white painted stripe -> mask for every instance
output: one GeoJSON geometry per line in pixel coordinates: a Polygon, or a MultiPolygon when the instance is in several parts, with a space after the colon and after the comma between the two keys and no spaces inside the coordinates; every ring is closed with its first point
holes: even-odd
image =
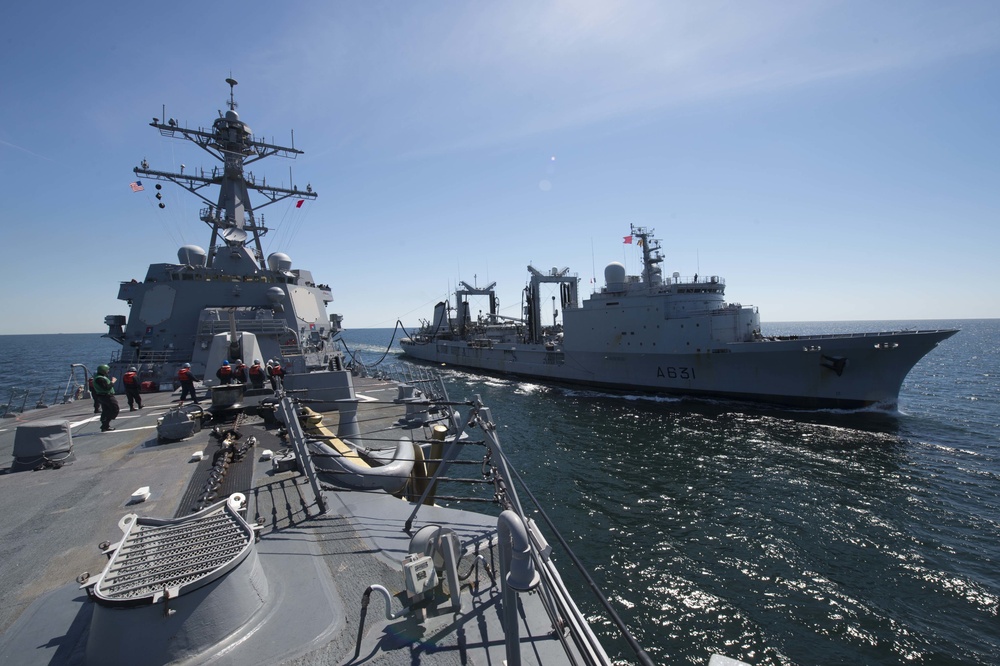
{"type": "MultiPolygon", "coordinates": [[[[136,414],[124,415],[120,414],[115,420],[116,421],[128,420],[140,418],[148,414],[153,414],[157,411],[152,409],[147,411],[144,415],[136,414]]],[[[93,416],[81,421],[70,423],[71,428],[75,428],[90,423],[100,420],[100,415],[95,415],[93,416]]],[[[131,430],[141,430],[155,428],[155,425],[151,425],[128,429],[131,430]]]]}
{"type": "MultiPolygon", "coordinates": [[[[114,432],[127,432],[147,430],[153,429],[157,427],[156,425],[150,425],[146,426],[141,426],[129,428],[123,428],[115,427],[114,432]]],[[[82,421],[70,424],[71,428],[76,428],[83,425],[97,421],[99,421],[99,416],[95,416],[95,417],[82,421]]]]}

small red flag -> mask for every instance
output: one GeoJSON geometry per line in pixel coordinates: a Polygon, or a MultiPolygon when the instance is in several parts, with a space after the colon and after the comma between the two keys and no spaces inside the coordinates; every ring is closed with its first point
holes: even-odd
{"type": "Polygon", "coordinates": [[[632,244],[632,239],[634,238],[630,235],[628,236],[624,236],[623,239],[624,237],[623,243],[626,244],[632,244]]]}
{"type": "Polygon", "coordinates": [[[298,200],[296,204],[296,208],[301,208],[305,200],[301,199],[299,200],[298,200]]]}

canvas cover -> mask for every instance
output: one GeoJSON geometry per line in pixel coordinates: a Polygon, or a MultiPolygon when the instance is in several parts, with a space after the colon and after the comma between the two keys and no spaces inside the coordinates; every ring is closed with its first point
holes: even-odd
{"type": "Polygon", "coordinates": [[[56,468],[75,460],[72,450],[72,438],[70,424],[68,420],[49,420],[19,425],[16,430],[13,451],[14,462],[11,467],[12,472],[36,469],[45,467],[56,468]]]}

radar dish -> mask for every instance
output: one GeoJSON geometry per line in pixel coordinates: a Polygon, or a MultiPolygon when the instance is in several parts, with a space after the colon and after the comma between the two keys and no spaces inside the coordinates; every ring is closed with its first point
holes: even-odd
{"type": "Polygon", "coordinates": [[[234,226],[224,229],[221,233],[222,237],[228,242],[233,243],[241,243],[245,241],[247,237],[247,233],[244,229],[234,226]]]}

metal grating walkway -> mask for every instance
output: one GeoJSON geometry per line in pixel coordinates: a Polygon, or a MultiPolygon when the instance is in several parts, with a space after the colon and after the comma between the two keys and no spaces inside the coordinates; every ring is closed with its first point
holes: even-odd
{"type": "Polygon", "coordinates": [[[154,603],[165,593],[172,597],[216,579],[241,560],[254,540],[253,529],[224,501],[185,519],[166,521],[139,518],[133,514],[124,517],[120,524],[126,532],[94,589],[97,598],[110,603],[154,603]]]}

